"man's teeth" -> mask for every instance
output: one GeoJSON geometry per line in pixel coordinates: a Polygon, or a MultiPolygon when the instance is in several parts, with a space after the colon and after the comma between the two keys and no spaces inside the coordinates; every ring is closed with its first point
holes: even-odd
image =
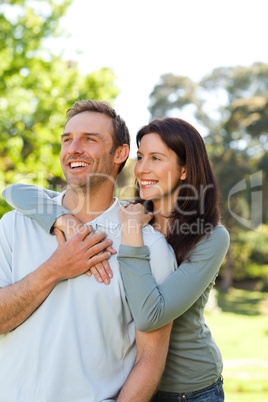
{"type": "Polygon", "coordinates": [[[89,165],[88,163],[82,162],[74,162],[70,164],[71,166],[71,168],[78,167],[82,167],[80,166],[84,167],[89,165]]]}
{"type": "Polygon", "coordinates": [[[157,183],[157,181],[144,181],[146,180],[140,182],[142,183],[140,184],[145,185],[152,185],[157,183]]]}

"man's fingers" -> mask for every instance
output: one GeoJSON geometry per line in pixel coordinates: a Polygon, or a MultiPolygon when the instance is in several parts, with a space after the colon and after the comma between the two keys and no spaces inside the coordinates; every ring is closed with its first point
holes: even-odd
{"type": "Polygon", "coordinates": [[[107,270],[110,270],[109,264],[106,260],[101,263],[97,264],[96,268],[97,268],[98,271],[101,278],[101,282],[104,282],[107,286],[110,282],[110,279],[107,270]]]}
{"type": "Polygon", "coordinates": [[[96,272],[96,266],[100,263],[101,263],[109,258],[111,254],[108,252],[102,252],[104,253],[100,253],[96,255],[95,255],[88,260],[88,265],[89,263],[88,269],[90,269],[92,274],[96,277],[99,273],[96,272]]]}
{"type": "Polygon", "coordinates": [[[97,264],[97,265],[91,268],[90,271],[98,282],[101,283],[102,281],[101,275],[100,275],[98,270],[97,267],[101,264],[97,264]]]}
{"type": "Polygon", "coordinates": [[[94,276],[96,280],[100,283],[104,282],[107,286],[110,282],[110,278],[112,278],[112,272],[109,266],[109,264],[106,260],[101,263],[96,264],[95,266],[90,269],[90,271],[94,276]]]}
{"type": "MultiPolygon", "coordinates": [[[[88,250],[90,250],[97,246],[98,248],[98,252],[102,251],[108,247],[110,247],[112,243],[111,239],[105,238],[106,236],[105,232],[98,232],[100,233],[95,233],[84,240],[85,246],[88,250]]],[[[95,252],[90,255],[91,256],[97,253],[95,253],[95,252]]]]}
{"type": "MultiPolygon", "coordinates": [[[[94,233],[91,226],[90,225],[86,225],[79,229],[78,233],[74,236],[72,240],[75,242],[79,243],[79,242],[83,241],[86,248],[90,248],[98,243],[102,242],[106,237],[106,233],[104,232],[98,232],[94,233]]],[[[99,251],[103,250],[104,248],[108,247],[112,244],[112,240],[108,240],[108,244],[106,241],[105,245],[107,246],[103,246],[99,251]]]]}
{"type": "Polygon", "coordinates": [[[108,278],[112,278],[113,276],[113,274],[109,264],[108,260],[104,260],[102,264],[104,269],[105,269],[106,273],[108,277],[108,278]]]}
{"type": "MultiPolygon", "coordinates": [[[[89,259],[101,252],[106,250],[111,244],[111,240],[110,239],[106,239],[102,241],[92,246],[91,246],[87,244],[87,258],[89,259]]],[[[108,251],[105,252],[108,254],[105,254],[110,256],[112,254],[108,251]]],[[[108,258],[104,258],[97,262],[101,262],[108,258]]]]}
{"type": "Polygon", "coordinates": [[[66,239],[65,241],[64,233],[60,230],[56,228],[55,227],[54,232],[58,243],[58,247],[59,246],[64,243],[65,243],[66,239]]]}
{"type": "Polygon", "coordinates": [[[83,225],[78,231],[74,238],[79,241],[81,240],[85,240],[86,237],[87,239],[87,237],[92,231],[93,230],[91,225],[83,225]]]}

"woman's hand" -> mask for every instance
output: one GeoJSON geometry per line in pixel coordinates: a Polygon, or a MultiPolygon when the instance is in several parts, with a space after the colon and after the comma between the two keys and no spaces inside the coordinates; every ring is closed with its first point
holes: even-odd
{"type": "Polygon", "coordinates": [[[60,230],[64,233],[66,240],[69,240],[73,238],[79,231],[83,225],[81,221],[77,218],[74,216],[70,214],[66,214],[61,216],[54,222],[53,228],[56,228],[60,230]]]}
{"type": "MultiPolygon", "coordinates": [[[[55,234],[57,233],[57,240],[59,245],[59,238],[62,242],[62,237],[57,230],[58,229],[63,232],[67,241],[73,238],[81,229],[84,226],[79,219],[74,216],[70,214],[66,214],[61,216],[56,220],[54,224],[55,234]]],[[[111,254],[116,254],[116,251],[110,245],[109,247],[103,248],[103,250],[95,255],[104,255],[103,261],[92,267],[86,272],[85,272],[87,276],[91,276],[93,274],[96,280],[100,283],[104,282],[105,284],[109,284],[110,280],[113,276],[111,269],[107,260],[107,251],[111,254]]],[[[89,236],[93,233],[91,225],[89,226],[90,230],[89,236]]]]}
{"type": "Polygon", "coordinates": [[[141,229],[149,223],[153,216],[153,213],[146,213],[143,205],[139,203],[137,204],[131,204],[127,206],[121,206],[119,213],[119,219],[122,233],[121,244],[134,246],[138,247],[143,245],[143,241],[142,236],[141,229]]]}

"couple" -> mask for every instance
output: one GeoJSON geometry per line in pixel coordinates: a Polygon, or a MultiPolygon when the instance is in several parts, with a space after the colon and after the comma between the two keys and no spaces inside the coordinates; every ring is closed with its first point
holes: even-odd
{"type": "Polygon", "coordinates": [[[68,119],[62,136],[61,163],[68,185],[67,190],[60,195],[27,186],[11,186],[4,192],[9,202],[24,212],[11,211],[2,218],[0,229],[0,358],[0,387],[3,400],[12,402],[125,401],[209,401],[223,401],[222,379],[222,361],[220,353],[204,321],[203,312],[208,296],[228,248],[229,238],[227,231],[219,224],[218,191],[202,138],[191,125],[179,119],[169,118],[154,121],[140,130],[137,136],[138,151],[135,172],[138,184],[138,194],[145,205],[147,214],[140,204],[123,206],[113,196],[114,180],[123,167],[129,152],[129,134],[124,122],[106,102],[80,100],[67,112],[68,119]],[[91,269],[98,281],[88,275],[91,269]],[[56,237],[49,234],[53,225],[56,237]],[[48,213],[36,213],[36,208],[48,213]]]}

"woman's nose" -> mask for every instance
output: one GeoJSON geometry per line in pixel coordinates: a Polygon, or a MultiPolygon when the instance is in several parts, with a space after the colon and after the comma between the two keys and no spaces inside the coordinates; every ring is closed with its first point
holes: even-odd
{"type": "Polygon", "coordinates": [[[141,175],[141,174],[150,172],[150,168],[149,163],[145,160],[143,160],[141,161],[136,164],[135,172],[137,176],[137,174],[141,175]]]}

